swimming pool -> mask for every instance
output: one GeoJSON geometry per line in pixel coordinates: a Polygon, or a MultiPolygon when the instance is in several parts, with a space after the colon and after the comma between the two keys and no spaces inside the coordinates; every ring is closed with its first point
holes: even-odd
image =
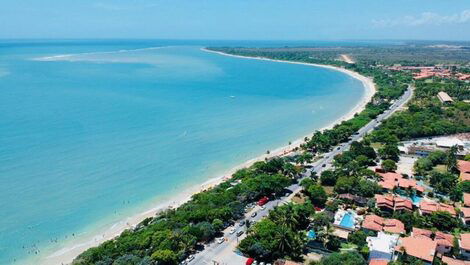
{"type": "Polygon", "coordinates": [[[345,213],[339,224],[340,226],[352,229],[356,228],[355,227],[354,222],[354,218],[352,214],[348,212],[346,213],[345,213]]]}

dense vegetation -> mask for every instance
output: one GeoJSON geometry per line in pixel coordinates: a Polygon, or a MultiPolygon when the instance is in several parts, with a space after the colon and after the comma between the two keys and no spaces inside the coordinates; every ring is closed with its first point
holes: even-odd
{"type": "Polygon", "coordinates": [[[211,240],[229,223],[242,217],[244,213],[244,206],[262,197],[280,193],[292,180],[291,176],[298,173],[290,164],[281,159],[274,159],[267,162],[258,162],[249,168],[240,170],[229,180],[212,189],[194,195],[190,201],[175,209],[165,211],[154,218],[145,219],[135,230],[128,230],[122,233],[117,239],[108,241],[98,247],[92,248],[83,253],[75,260],[73,264],[98,264],[102,265],[129,264],[167,264],[176,264],[190,254],[195,249],[198,242],[206,242],[211,240]]]}

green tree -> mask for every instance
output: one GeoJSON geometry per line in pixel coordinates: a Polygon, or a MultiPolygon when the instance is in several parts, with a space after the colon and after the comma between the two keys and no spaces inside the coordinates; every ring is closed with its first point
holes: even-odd
{"type": "Polygon", "coordinates": [[[382,162],[382,169],[386,172],[393,172],[397,169],[397,165],[396,165],[395,161],[391,160],[392,159],[387,159],[382,162]]]}
{"type": "Polygon", "coordinates": [[[458,173],[459,171],[457,161],[457,150],[458,152],[457,146],[452,146],[449,150],[447,154],[447,160],[446,162],[447,170],[452,173],[458,173]]]}
{"type": "Polygon", "coordinates": [[[165,249],[167,250],[158,250],[154,252],[151,256],[152,260],[153,260],[159,263],[157,264],[170,265],[177,264],[177,255],[171,250],[165,249]]]}
{"type": "Polygon", "coordinates": [[[325,204],[328,198],[328,197],[323,187],[319,185],[313,185],[309,187],[308,191],[309,197],[312,203],[316,206],[323,207],[325,204]]]}
{"type": "Polygon", "coordinates": [[[338,177],[336,175],[332,170],[326,170],[321,173],[320,180],[321,184],[327,186],[334,186],[336,183],[338,177]]]}
{"type": "Polygon", "coordinates": [[[379,155],[382,159],[387,160],[389,159],[394,161],[397,162],[398,162],[399,158],[399,150],[397,144],[389,144],[391,143],[384,145],[383,147],[379,149],[379,155]]]}

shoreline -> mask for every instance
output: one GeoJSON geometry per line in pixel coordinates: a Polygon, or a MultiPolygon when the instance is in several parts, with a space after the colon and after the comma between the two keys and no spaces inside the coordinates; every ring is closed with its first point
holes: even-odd
{"type": "MultiPolygon", "coordinates": [[[[263,154],[240,164],[231,169],[221,176],[211,178],[201,184],[193,184],[189,188],[185,188],[179,195],[169,197],[165,196],[157,198],[146,204],[156,205],[140,213],[121,220],[109,226],[103,227],[104,225],[96,229],[90,234],[86,233],[82,238],[79,236],[65,243],[63,247],[46,256],[26,258],[26,262],[34,258],[36,264],[52,265],[53,264],[69,264],[80,254],[89,248],[97,246],[104,242],[117,237],[125,230],[134,227],[146,218],[153,217],[160,212],[169,208],[175,208],[191,199],[191,196],[214,186],[229,178],[238,170],[249,166],[258,161],[273,157],[280,156],[290,153],[293,149],[300,146],[304,141],[305,136],[294,141],[289,145],[284,146],[271,150],[269,154],[263,154]]],[[[343,121],[351,119],[355,114],[364,110],[366,105],[372,98],[376,91],[376,87],[372,79],[350,70],[334,66],[290,61],[277,60],[260,57],[252,57],[236,55],[201,48],[202,51],[209,52],[225,56],[247,59],[260,60],[303,65],[324,68],[341,72],[362,82],[365,90],[364,95],[354,108],[338,119],[333,121],[328,125],[317,130],[321,131],[329,129],[343,121]]],[[[313,133],[313,131],[306,136],[310,137],[313,133]]]]}

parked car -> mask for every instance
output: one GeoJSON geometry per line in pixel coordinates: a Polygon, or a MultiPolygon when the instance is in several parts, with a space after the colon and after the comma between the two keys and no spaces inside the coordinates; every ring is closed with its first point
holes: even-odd
{"type": "Polygon", "coordinates": [[[218,245],[219,244],[221,244],[225,241],[223,237],[219,238],[217,240],[218,245]]]}
{"type": "Polygon", "coordinates": [[[239,226],[244,226],[245,224],[245,220],[241,220],[243,221],[240,221],[239,226]]]}
{"type": "Polygon", "coordinates": [[[231,228],[229,232],[231,234],[235,233],[236,229],[235,228],[231,228]]]}
{"type": "Polygon", "coordinates": [[[251,217],[253,217],[257,216],[257,212],[253,212],[251,215],[251,217]]]}
{"type": "Polygon", "coordinates": [[[244,232],[245,231],[242,230],[238,231],[236,235],[238,236],[236,237],[240,237],[244,232]]]}

